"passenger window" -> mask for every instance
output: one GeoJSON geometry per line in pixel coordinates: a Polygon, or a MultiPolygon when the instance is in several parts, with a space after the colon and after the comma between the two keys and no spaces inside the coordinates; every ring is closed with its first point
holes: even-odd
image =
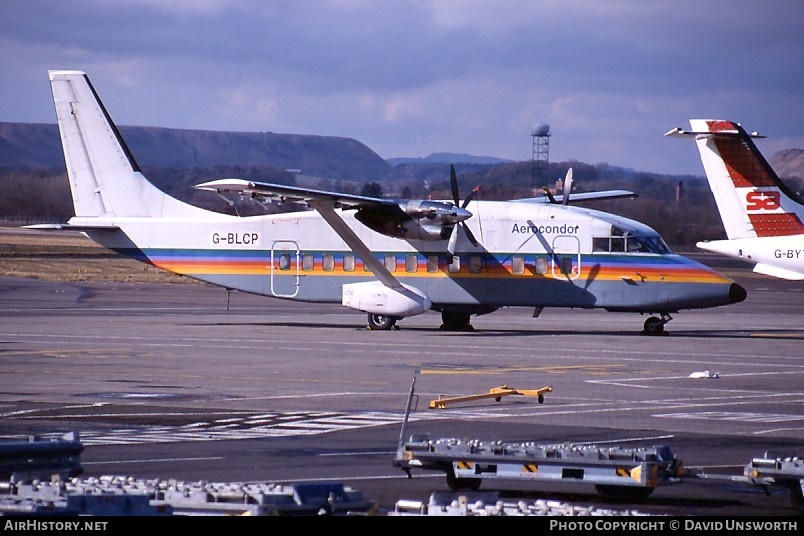
{"type": "Polygon", "coordinates": [[[407,272],[415,273],[418,269],[418,260],[417,255],[410,254],[406,256],[406,260],[405,265],[407,272]]]}
{"type": "Polygon", "coordinates": [[[482,270],[482,260],[481,256],[475,255],[470,257],[470,273],[480,273],[482,270]]]}
{"type": "Polygon", "coordinates": [[[343,260],[343,270],[346,272],[353,272],[355,268],[355,260],[354,255],[350,254],[345,254],[343,260]]]}
{"type": "Polygon", "coordinates": [[[384,262],[386,268],[389,272],[393,272],[396,271],[396,259],[395,255],[385,255],[384,262]]]}
{"type": "Polygon", "coordinates": [[[323,257],[322,267],[324,271],[334,271],[334,254],[325,254],[323,257]]]}
{"type": "Polygon", "coordinates": [[[439,266],[439,259],[437,255],[431,255],[427,257],[427,271],[431,273],[438,272],[439,266]]]}
{"type": "Polygon", "coordinates": [[[290,270],[291,264],[291,255],[288,253],[281,253],[279,259],[279,269],[285,271],[290,270]]]}
{"type": "Polygon", "coordinates": [[[456,256],[452,256],[451,260],[448,266],[448,271],[451,273],[456,273],[460,272],[461,265],[460,258],[459,256],[455,255],[456,256]]]}
{"type": "Polygon", "coordinates": [[[524,274],[524,258],[520,256],[514,256],[512,259],[512,274],[524,274]]]}
{"type": "Polygon", "coordinates": [[[548,270],[548,265],[546,257],[538,257],[535,262],[536,273],[542,275],[546,274],[548,270]]]}
{"type": "Polygon", "coordinates": [[[561,258],[560,264],[561,268],[561,273],[564,275],[570,275],[572,272],[572,257],[565,256],[561,258]]]}
{"type": "Polygon", "coordinates": [[[314,258],[313,254],[303,254],[302,261],[302,270],[307,271],[312,271],[314,268],[314,258]]]}

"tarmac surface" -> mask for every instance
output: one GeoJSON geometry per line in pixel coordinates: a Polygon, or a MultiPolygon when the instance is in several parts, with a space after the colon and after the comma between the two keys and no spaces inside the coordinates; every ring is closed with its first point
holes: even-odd
{"type": "MultiPolygon", "coordinates": [[[[0,277],[0,441],[77,431],[83,444],[84,474],[221,482],[343,482],[390,511],[399,499],[426,501],[433,491],[449,491],[443,473],[413,472],[411,478],[392,466],[408,396],[415,370],[417,402],[407,433],[470,439],[631,447],[669,445],[687,469],[709,475],[742,475],[744,466],[767,451],[804,455],[804,284],[757,276],[747,271],[736,280],[748,289],[748,299],[738,305],[676,313],[663,336],[641,335],[644,316],[585,310],[546,310],[536,319],[528,309],[510,308],[473,318],[474,332],[439,331],[440,314],[430,313],[402,320],[397,331],[367,331],[365,315],[336,305],[304,304],[244,294],[206,285],[63,282],[0,277]],[[541,405],[534,397],[514,396],[449,405],[446,409],[428,409],[428,402],[439,397],[484,393],[500,384],[522,390],[552,386],[541,405]],[[717,371],[717,378],[690,378],[691,373],[717,371]]],[[[626,506],[646,513],[691,516],[799,516],[787,489],[705,478],[659,486],[650,497],[626,506]]],[[[606,502],[587,484],[490,481],[480,490],[500,490],[507,497],[538,498],[623,508],[627,505],[606,502]]]]}

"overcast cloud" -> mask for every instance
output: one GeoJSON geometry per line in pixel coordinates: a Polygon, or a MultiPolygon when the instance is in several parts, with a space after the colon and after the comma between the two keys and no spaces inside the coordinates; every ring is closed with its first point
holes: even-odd
{"type": "Polygon", "coordinates": [[[804,85],[804,3],[800,0],[109,0],[4,0],[0,6],[0,60],[5,88],[0,104],[0,122],[56,123],[46,70],[73,69],[86,71],[117,124],[193,129],[311,134],[356,138],[384,158],[426,156],[434,152],[458,152],[523,161],[532,158],[532,127],[539,122],[551,125],[550,162],[576,160],[671,174],[704,174],[694,143],[662,136],[675,126],[689,128],[689,118],[730,119],[770,137],[757,143],[768,157],[780,149],[804,148],[802,92],[804,85]]]}

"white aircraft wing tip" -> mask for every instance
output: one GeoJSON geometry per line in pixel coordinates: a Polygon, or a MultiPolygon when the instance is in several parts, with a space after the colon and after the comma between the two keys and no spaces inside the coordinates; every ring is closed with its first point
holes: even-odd
{"type": "Polygon", "coordinates": [[[224,179],[218,179],[195,185],[192,188],[199,190],[205,190],[217,192],[220,191],[241,191],[249,188],[250,184],[249,181],[233,178],[226,178],[224,179]]]}

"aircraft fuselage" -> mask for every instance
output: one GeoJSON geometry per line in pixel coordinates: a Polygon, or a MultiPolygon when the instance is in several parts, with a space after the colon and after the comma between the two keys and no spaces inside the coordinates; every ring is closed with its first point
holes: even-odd
{"type": "MultiPolygon", "coordinates": [[[[724,305],[735,301],[733,282],[701,264],[670,252],[655,232],[640,223],[583,208],[522,202],[475,201],[467,207],[476,215],[469,223],[472,233],[481,239],[475,247],[464,238],[454,256],[446,253],[443,241],[400,240],[370,230],[354,219],[354,211],[343,211],[340,215],[400,283],[418,288],[432,301],[434,309],[453,306],[477,310],[507,306],[602,308],[611,310],[656,313],[724,305]]],[[[252,217],[218,216],[212,221],[165,220],[161,226],[157,218],[116,218],[110,221],[121,230],[90,232],[91,238],[116,251],[178,274],[248,293],[309,302],[342,302],[342,285],[377,279],[336,233],[322,223],[321,218],[314,210],[252,217]]],[[[70,222],[80,225],[80,217],[70,222]]]]}

